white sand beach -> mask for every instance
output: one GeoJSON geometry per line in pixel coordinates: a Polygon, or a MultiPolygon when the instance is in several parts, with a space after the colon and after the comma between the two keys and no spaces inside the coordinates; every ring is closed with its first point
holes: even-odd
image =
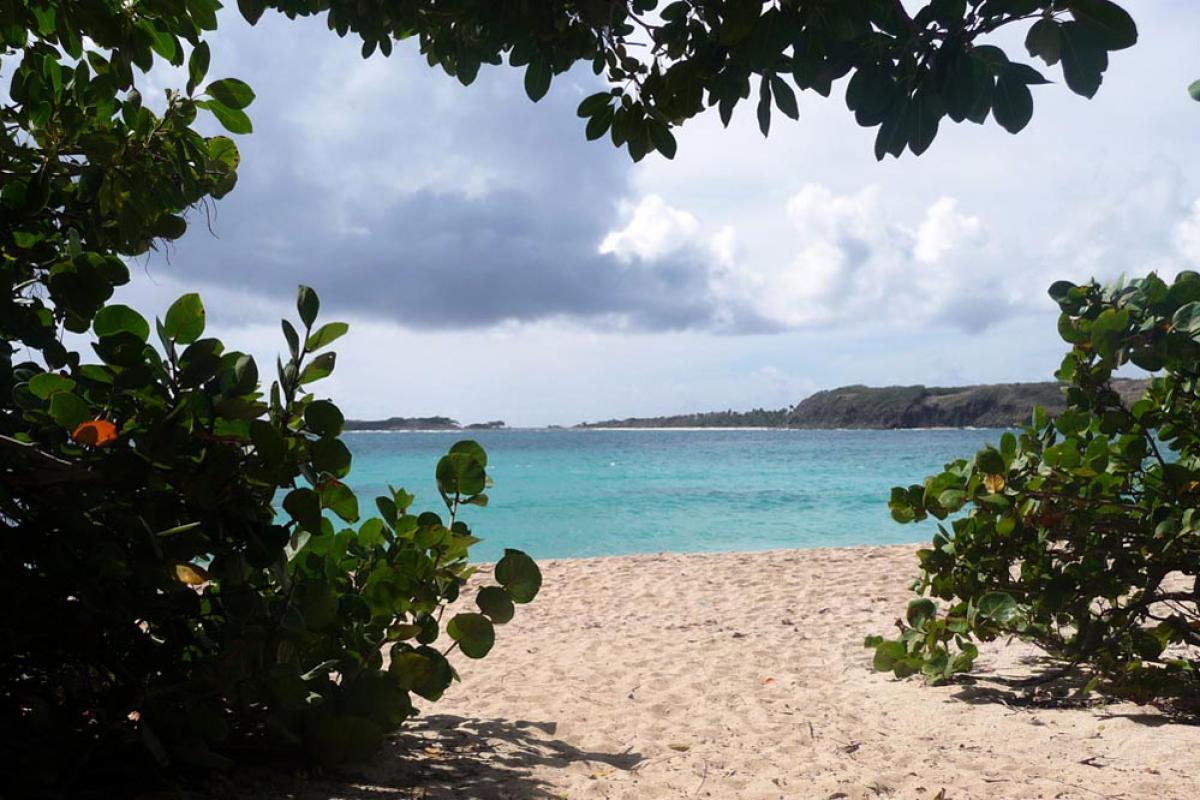
{"type": "Polygon", "coordinates": [[[873,672],[863,636],[887,632],[909,598],[908,584],[916,572],[912,546],[699,555],[660,555],[543,562],[543,593],[498,632],[497,646],[478,663],[456,656],[464,680],[390,741],[380,759],[337,779],[308,783],[299,797],[410,798],[735,798],[749,800],[791,798],[911,798],[915,800],[1193,798],[1200,789],[1200,727],[1174,722],[1155,709],[1126,703],[1070,708],[1053,691],[1009,687],[1003,680],[1026,677],[1040,669],[1036,651],[1017,642],[986,645],[974,683],[935,688],[873,672]]]}

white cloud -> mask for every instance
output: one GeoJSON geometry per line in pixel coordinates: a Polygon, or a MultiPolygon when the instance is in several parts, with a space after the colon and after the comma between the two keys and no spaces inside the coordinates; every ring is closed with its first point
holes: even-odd
{"type": "Polygon", "coordinates": [[[981,218],[961,212],[955,197],[938,198],[914,221],[893,210],[903,206],[901,198],[888,197],[875,185],[842,195],[821,184],[809,183],[787,198],[773,214],[773,221],[784,233],[768,248],[738,246],[743,239],[735,227],[724,223],[712,234],[695,214],[669,205],[661,196],[652,194],[624,206],[625,226],[606,235],[599,250],[648,264],[687,251],[696,257],[697,269],[703,269],[717,328],[733,331],[772,329],[840,328],[868,323],[917,327],[931,323],[948,323],[966,330],[980,330],[1021,309],[1026,289],[1011,280],[1021,272],[997,259],[981,218]]]}
{"type": "Polygon", "coordinates": [[[599,250],[600,254],[614,254],[626,262],[635,256],[647,260],[659,259],[694,243],[693,239],[699,227],[699,222],[692,214],[669,207],[659,195],[647,195],[635,206],[628,203],[622,203],[622,215],[629,220],[623,229],[609,232],[600,245],[599,250]]]}
{"type": "Polygon", "coordinates": [[[1187,216],[1176,224],[1173,234],[1173,243],[1176,251],[1186,262],[1191,269],[1200,266],[1200,199],[1193,203],[1187,216]]]}
{"type": "Polygon", "coordinates": [[[983,238],[983,228],[980,218],[957,213],[958,201],[950,197],[941,197],[927,211],[925,218],[917,229],[915,249],[914,255],[918,261],[926,263],[936,263],[946,253],[966,245],[978,244],[983,238]]]}

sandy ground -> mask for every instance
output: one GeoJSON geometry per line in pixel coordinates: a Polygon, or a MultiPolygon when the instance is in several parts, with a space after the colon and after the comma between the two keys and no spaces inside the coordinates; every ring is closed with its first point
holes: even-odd
{"type": "Polygon", "coordinates": [[[456,660],[464,681],[392,740],[377,762],[333,780],[308,782],[299,797],[396,798],[820,798],[911,798],[918,800],[986,798],[1192,798],[1200,793],[1200,727],[1173,722],[1153,709],[1127,704],[1067,708],[1052,692],[1010,688],[1001,679],[1034,675],[1041,666],[1034,651],[1018,643],[984,647],[975,684],[935,688],[873,672],[863,636],[887,631],[906,603],[915,563],[910,546],[707,555],[663,555],[545,562],[543,594],[498,631],[498,644],[485,661],[456,660]]]}

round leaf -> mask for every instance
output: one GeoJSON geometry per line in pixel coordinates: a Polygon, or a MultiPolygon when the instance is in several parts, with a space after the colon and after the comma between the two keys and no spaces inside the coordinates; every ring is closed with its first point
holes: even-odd
{"type": "Polygon", "coordinates": [[[180,344],[190,344],[197,340],[203,332],[205,327],[205,310],[199,294],[190,293],[182,296],[175,301],[168,310],[163,325],[166,335],[180,344]]]}
{"type": "Polygon", "coordinates": [[[451,446],[448,453],[460,453],[468,455],[478,461],[481,466],[486,468],[488,461],[486,450],[477,442],[473,440],[462,440],[451,446]]]}
{"type": "Polygon", "coordinates": [[[507,548],[503,557],[497,564],[494,571],[495,578],[507,591],[512,600],[517,603],[527,603],[533,600],[539,592],[542,582],[542,576],[536,563],[522,551],[507,548]]]}
{"type": "Polygon", "coordinates": [[[68,392],[57,392],[50,397],[49,413],[58,425],[72,431],[91,416],[90,406],[82,399],[75,395],[68,392]]]}
{"type": "Polygon", "coordinates": [[[472,658],[483,658],[492,649],[495,639],[495,631],[492,622],[482,614],[472,613],[462,613],[452,618],[447,626],[447,634],[458,643],[460,648],[465,655],[472,658]]]}
{"type": "Polygon", "coordinates": [[[311,463],[317,470],[331,474],[337,477],[343,477],[349,473],[351,464],[351,455],[349,450],[343,442],[338,439],[330,437],[325,437],[311,443],[310,448],[311,463]]]}
{"type": "Polygon", "coordinates": [[[309,404],[305,410],[304,417],[306,425],[310,431],[320,436],[335,437],[341,433],[344,425],[344,416],[337,406],[326,400],[318,400],[309,404]]]}
{"type": "Polygon", "coordinates": [[[117,304],[113,304],[103,307],[96,315],[93,322],[93,329],[97,336],[102,337],[109,336],[123,332],[131,334],[138,338],[143,343],[147,340],[150,330],[148,322],[137,312],[128,306],[117,304]]]}
{"type": "Polygon", "coordinates": [[[980,613],[1002,624],[1010,621],[1018,614],[1018,605],[1012,596],[1003,592],[991,592],[981,597],[978,606],[980,613]]]}
{"type": "Polygon", "coordinates": [[[75,387],[75,381],[54,373],[47,372],[36,375],[30,380],[28,386],[31,393],[40,399],[45,400],[50,398],[53,394],[63,391],[69,392],[75,387]]]}
{"type": "Polygon", "coordinates": [[[499,587],[490,586],[481,588],[476,597],[476,603],[482,611],[486,615],[496,624],[504,624],[511,620],[515,612],[514,604],[506,591],[499,587]]]}

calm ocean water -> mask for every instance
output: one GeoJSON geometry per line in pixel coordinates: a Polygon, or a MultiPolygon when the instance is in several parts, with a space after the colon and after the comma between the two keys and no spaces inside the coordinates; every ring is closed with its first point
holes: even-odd
{"type": "Polygon", "coordinates": [[[934,527],[897,524],[890,519],[886,503],[891,486],[918,482],[953,458],[966,457],[1001,434],[994,430],[816,431],[784,430],[516,430],[461,433],[347,433],[344,438],[355,456],[350,481],[365,509],[374,509],[373,498],[390,483],[418,495],[413,509],[444,511],[432,480],[436,460],[456,439],[474,438],[487,448],[494,482],[488,509],[469,507],[461,515],[484,541],[473,550],[475,560],[494,560],[507,547],[521,548],[536,558],[599,556],[654,552],[707,552],[903,543],[926,539],[934,527]]]}

